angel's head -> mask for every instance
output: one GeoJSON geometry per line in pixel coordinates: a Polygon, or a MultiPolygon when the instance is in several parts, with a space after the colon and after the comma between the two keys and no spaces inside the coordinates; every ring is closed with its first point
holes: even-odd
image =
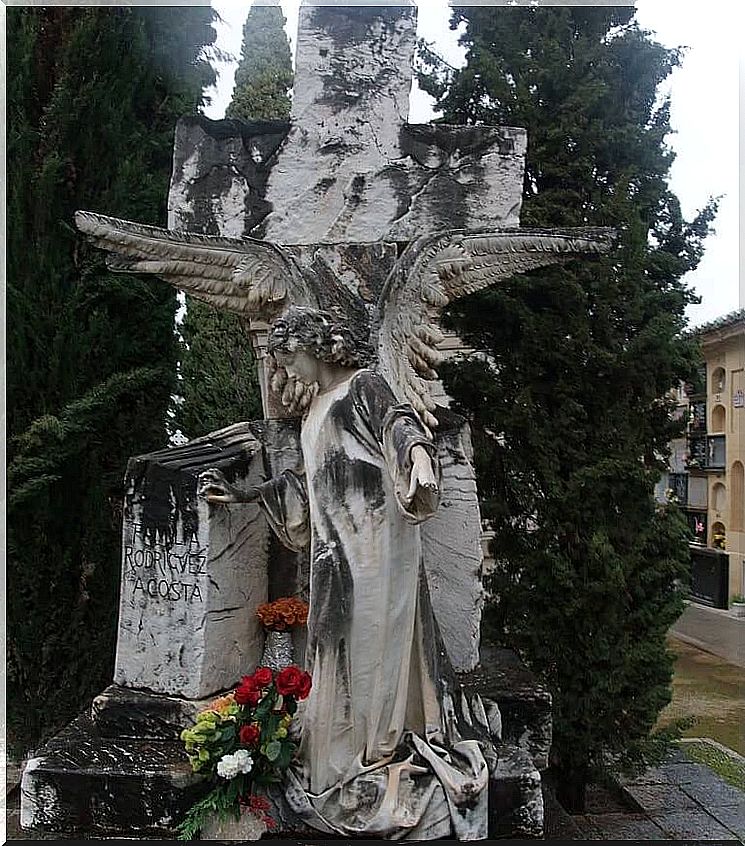
{"type": "Polygon", "coordinates": [[[281,393],[283,403],[293,411],[300,411],[307,406],[316,392],[325,372],[332,370],[361,368],[372,360],[372,349],[368,342],[360,339],[344,321],[328,312],[306,307],[293,306],[273,322],[270,332],[268,344],[268,364],[273,373],[272,386],[274,390],[281,393]]]}

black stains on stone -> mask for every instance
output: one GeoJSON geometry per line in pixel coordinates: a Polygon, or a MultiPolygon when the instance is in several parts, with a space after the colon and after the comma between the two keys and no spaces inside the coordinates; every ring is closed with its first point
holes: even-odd
{"type": "Polygon", "coordinates": [[[318,6],[313,9],[311,25],[327,33],[335,43],[343,47],[354,45],[367,45],[371,39],[371,28],[381,21],[389,32],[393,32],[401,18],[412,18],[413,9],[407,5],[384,7],[371,6],[342,7],[336,6],[318,6]]]}
{"type": "Polygon", "coordinates": [[[383,169],[380,174],[380,178],[386,179],[389,183],[396,199],[397,206],[395,216],[397,220],[403,217],[409,210],[411,206],[411,197],[412,191],[409,174],[403,168],[396,166],[391,166],[383,169]]]}
{"type": "Polygon", "coordinates": [[[138,532],[143,542],[150,545],[161,544],[168,548],[177,543],[190,544],[198,535],[198,514],[197,483],[199,472],[214,467],[222,469],[229,481],[247,476],[251,457],[247,449],[248,444],[255,444],[254,437],[249,431],[243,439],[227,441],[223,433],[217,432],[179,447],[170,448],[130,459],[125,480],[125,518],[131,521],[135,518],[135,507],[139,510],[138,532]],[[177,537],[179,522],[182,528],[182,537],[177,537]]]}
{"type": "Polygon", "coordinates": [[[353,334],[361,340],[366,341],[370,335],[370,321],[364,302],[357,291],[351,290],[342,283],[325,259],[322,251],[317,251],[312,257],[306,278],[317,299],[319,308],[344,315],[353,334]]]}
{"type": "Polygon", "coordinates": [[[380,242],[373,244],[347,244],[338,246],[342,269],[351,269],[358,278],[358,292],[363,302],[367,304],[376,303],[387,278],[394,266],[397,258],[396,245],[389,243],[380,242]]]}
{"type": "Polygon", "coordinates": [[[341,637],[338,643],[337,650],[337,678],[341,680],[345,693],[341,705],[343,711],[343,715],[346,720],[350,720],[352,716],[351,683],[351,670],[346,638],[341,637]]]}
{"type": "Polygon", "coordinates": [[[321,195],[327,193],[328,191],[337,181],[335,177],[324,177],[318,181],[314,187],[314,191],[317,195],[321,195]]]}
{"type": "Polygon", "coordinates": [[[353,179],[350,188],[350,192],[346,199],[348,206],[353,209],[359,206],[362,201],[365,184],[365,177],[362,175],[356,175],[353,179]]]}
{"type": "Polygon", "coordinates": [[[217,220],[214,199],[226,196],[237,182],[245,191],[243,232],[247,234],[263,220],[271,209],[265,198],[267,181],[278,150],[288,134],[290,126],[288,121],[246,121],[231,119],[213,121],[203,116],[189,116],[181,119],[177,124],[174,148],[174,163],[172,184],[183,193],[190,212],[180,212],[179,221],[181,226],[206,234],[219,234],[221,221],[217,220]],[[193,162],[196,154],[198,165],[197,174],[185,173],[184,168],[187,162],[193,162]]]}
{"type": "Polygon", "coordinates": [[[124,835],[169,839],[175,834],[173,830],[189,808],[208,791],[208,786],[201,775],[191,773],[180,740],[155,740],[147,738],[108,738],[101,735],[87,715],[80,715],[37,752],[38,764],[33,774],[31,796],[40,809],[48,809],[47,819],[41,818],[34,820],[38,827],[48,826],[57,831],[78,831],[100,836],[124,835]],[[50,806],[49,796],[54,797],[54,804],[50,806]]]}
{"type": "Polygon", "coordinates": [[[221,141],[238,136],[243,138],[247,142],[254,140],[259,136],[266,136],[268,145],[280,146],[277,137],[285,135],[289,132],[291,122],[284,120],[244,120],[227,118],[218,120],[213,120],[201,115],[183,116],[179,121],[179,127],[198,127],[207,135],[216,140],[221,141]]]}
{"type": "MultiPolygon", "coordinates": [[[[309,645],[311,654],[318,652],[322,660],[327,654],[337,652],[341,641],[348,640],[353,610],[354,584],[350,565],[342,542],[330,521],[326,517],[325,527],[328,540],[315,536],[314,541],[311,568],[311,605],[313,613],[309,628],[309,645]]],[[[344,683],[350,684],[348,677],[344,683]]]]}
{"type": "MultiPolygon", "coordinates": [[[[384,506],[385,498],[381,469],[375,465],[361,459],[350,459],[341,450],[326,454],[323,466],[317,473],[313,484],[318,488],[322,488],[330,494],[334,503],[342,505],[349,510],[349,494],[356,492],[363,497],[370,511],[376,511],[384,506]]],[[[334,414],[335,407],[344,401],[337,401],[330,413],[334,414]]]]}
{"type": "Polygon", "coordinates": [[[459,157],[472,156],[477,159],[484,154],[496,150],[501,155],[511,155],[515,153],[515,144],[514,129],[507,132],[502,127],[456,126],[441,124],[404,124],[401,129],[399,139],[403,154],[408,155],[421,164],[426,165],[433,155],[440,158],[446,158],[458,151],[459,157]]]}

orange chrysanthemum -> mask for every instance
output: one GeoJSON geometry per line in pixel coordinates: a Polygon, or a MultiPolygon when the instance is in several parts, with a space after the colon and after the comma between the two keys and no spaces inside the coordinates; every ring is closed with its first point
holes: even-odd
{"type": "Polygon", "coordinates": [[[262,604],[257,610],[257,616],[262,624],[267,630],[284,631],[291,627],[306,624],[308,613],[308,604],[294,597],[282,597],[270,603],[262,604]]]}

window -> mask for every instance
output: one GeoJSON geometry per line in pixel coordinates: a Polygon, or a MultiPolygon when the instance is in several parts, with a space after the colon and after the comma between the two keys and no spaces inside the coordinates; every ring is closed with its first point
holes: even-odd
{"type": "Polygon", "coordinates": [[[725,436],[710,436],[708,439],[708,453],[706,466],[709,468],[724,468],[726,464],[726,440],[725,436]]]}
{"type": "Polygon", "coordinates": [[[724,406],[718,403],[712,410],[712,432],[723,433],[726,431],[726,410],[724,406]]]}
{"type": "Polygon", "coordinates": [[[692,542],[704,546],[706,545],[707,531],[707,516],[703,513],[700,514],[696,513],[688,512],[686,516],[688,521],[688,524],[693,536],[692,542]]]}
{"type": "Polygon", "coordinates": [[[717,367],[712,371],[711,389],[712,393],[719,394],[724,391],[726,382],[726,373],[723,367],[717,367]]]}
{"type": "Polygon", "coordinates": [[[690,442],[689,453],[688,466],[693,469],[701,469],[707,466],[707,445],[706,438],[697,437],[699,438],[691,438],[690,442]]]}
{"type": "Polygon", "coordinates": [[[690,476],[688,480],[688,503],[689,507],[704,509],[708,508],[708,479],[703,476],[690,476]]]}
{"type": "Polygon", "coordinates": [[[725,550],[726,548],[726,532],[724,524],[718,521],[712,525],[712,540],[711,545],[714,549],[725,550]]]}
{"type": "Polygon", "coordinates": [[[690,404],[690,429],[691,433],[701,434],[707,431],[706,419],[707,405],[705,401],[697,401],[690,404]]]}
{"type": "Polygon", "coordinates": [[[688,501],[688,474],[684,473],[670,473],[668,477],[669,486],[676,501],[681,505],[686,505],[688,501]]]}

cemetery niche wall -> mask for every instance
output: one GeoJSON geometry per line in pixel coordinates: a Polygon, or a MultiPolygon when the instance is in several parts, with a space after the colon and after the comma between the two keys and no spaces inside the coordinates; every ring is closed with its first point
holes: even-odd
{"type": "MultiPolygon", "coordinates": [[[[462,793],[448,794],[438,755],[424,767],[437,815],[410,798],[392,809],[387,826],[360,824],[360,807],[302,813],[314,796],[299,759],[292,786],[269,791],[272,813],[285,835],[370,834],[394,839],[540,837],[544,821],[539,772],[547,766],[551,734],[550,697],[509,652],[479,652],[482,591],[481,525],[468,425],[441,402],[436,369],[442,358],[438,317],[445,304],[517,273],[606,251],[611,233],[599,230],[523,230],[518,227],[527,134],[517,127],[412,126],[407,121],[417,9],[402,2],[371,7],[302,5],[290,123],[185,118],[177,125],[167,230],[80,211],[76,225],[92,242],[108,252],[111,269],[152,274],[210,304],[245,316],[259,363],[265,420],[242,422],[185,444],[131,459],[126,472],[119,629],[114,681],[75,722],[29,760],[22,781],[22,826],[29,829],[168,837],[204,786],[192,771],[177,737],[201,709],[261,663],[265,637],[255,610],[270,598],[310,595],[309,636],[319,618],[312,591],[319,537],[304,545],[281,543],[267,502],[217,504],[200,495],[200,476],[215,469],[230,487],[247,491],[281,477],[303,478],[309,459],[301,428],[319,409],[320,396],[276,361],[271,342],[287,315],[319,315],[366,355],[355,362],[345,385],[375,383],[374,402],[387,392],[420,434],[438,481],[438,500],[410,541],[427,599],[421,600],[441,661],[431,680],[437,691],[437,721],[468,726],[488,771],[466,814],[462,793]]],[[[423,739],[405,720],[394,730],[396,750],[409,738],[426,761],[423,739]]],[[[295,642],[295,659],[318,671],[301,632],[295,642]]],[[[328,518],[335,504],[324,498],[315,507],[328,518]]],[[[445,731],[439,743],[458,747],[445,731]]]]}

